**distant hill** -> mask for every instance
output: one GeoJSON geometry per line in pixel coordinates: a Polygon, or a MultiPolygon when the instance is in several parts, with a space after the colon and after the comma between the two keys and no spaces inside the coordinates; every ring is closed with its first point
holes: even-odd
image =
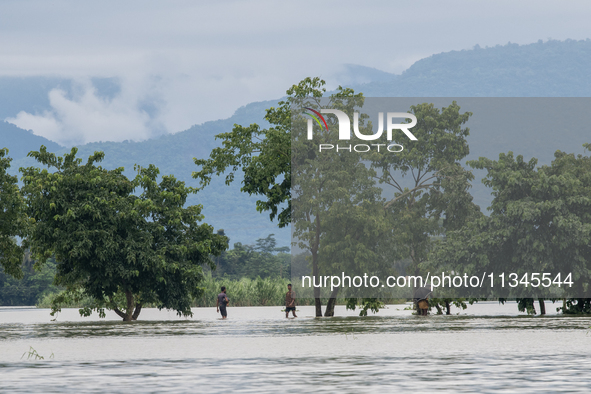
{"type": "MultiPolygon", "coordinates": [[[[361,66],[347,65],[344,70],[352,88],[370,97],[563,97],[591,96],[591,40],[541,42],[520,46],[516,44],[443,53],[420,60],[399,76],[361,66]],[[361,83],[369,77],[375,78],[371,83],[361,83]]],[[[192,157],[207,157],[210,151],[220,143],[213,136],[231,130],[233,124],[263,123],[264,109],[276,105],[278,100],[252,103],[239,109],[228,119],[207,122],[184,131],[141,142],[104,142],[87,144],[79,147],[79,156],[85,158],[96,150],[106,151],[104,166],[111,168],[124,166],[128,175],[133,176],[133,164],[156,164],[163,174],[173,174],[190,185],[197,186],[190,173],[196,169],[192,157]]],[[[562,128],[555,133],[537,133],[535,128],[518,125],[513,129],[496,125],[496,118],[489,115],[475,116],[470,125],[473,130],[469,139],[472,159],[481,156],[496,157],[510,145],[516,153],[539,157],[543,163],[550,163],[554,149],[563,149],[583,153],[580,144],[591,141],[589,130],[570,127],[562,128]]],[[[269,221],[267,214],[260,214],[254,209],[256,198],[240,192],[240,178],[232,186],[225,186],[220,178],[207,188],[191,198],[190,203],[203,203],[207,222],[225,230],[233,242],[251,243],[274,232],[279,246],[290,245],[289,229],[279,229],[269,221]]],[[[8,147],[14,160],[12,170],[15,174],[20,166],[34,165],[33,160],[24,157],[29,150],[37,150],[42,143],[51,150],[62,153],[70,150],[9,124],[0,123],[0,147],[8,147]]],[[[0,79],[0,87],[10,85],[10,94],[0,92],[0,108],[14,105],[11,98],[16,97],[23,110],[30,111],[30,107],[43,108],[43,98],[40,93],[51,84],[40,87],[29,81],[25,84],[27,88],[21,95],[17,83],[0,79]]],[[[489,191],[477,180],[474,184],[473,193],[484,211],[490,200],[489,191]]],[[[116,81],[100,80],[106,95],[116,92],[116,81]]],[[[466,108],[477,111],[478,105],[466,102],[466,108]]],[[[446,99],[437,105],[447,105],[446,99]]],[[[580,112],[586,112],[584,108],[575,108],[580,112]]],[[[407,100],[408,105],[418,100],[407,100]]]]}
{"type": "Polygon", "coordinates": [[[356,90],[362,91],[367,97],[452,97],[589,97],[591,93],[591,39],[581,41],[574,40],[538,42],[526,45],[509,44],[501,46],[482,48],[477,45],[471,50],[454,51],[437,54],[417,61],[400,75],[388,82],[380,81],[355,86],[356,90]]]}
{"type": "Polygon", "coordinates": [[[29,130],[23,130],[10,123],[4,122],[0,122],[0,148],[9,147],[9,156],[13,158],[21,158],[26,156],[32,149],[39,149],[40,145],[45,145],[51,151],[57,151],[63,148],[60,145],[43,137],[35,135],[29,130]]]}
{"type": "Polygon", "coordinates": [[[336,82],[343,86],[349,86],[370,83],[374,83],[378,84],[384,82],[390,82],[399,77],[398,75],[382,71],[375,68],[352,64],[344,64],[332,75],[333,81],[326,81],[329,82],[336,82]]]}

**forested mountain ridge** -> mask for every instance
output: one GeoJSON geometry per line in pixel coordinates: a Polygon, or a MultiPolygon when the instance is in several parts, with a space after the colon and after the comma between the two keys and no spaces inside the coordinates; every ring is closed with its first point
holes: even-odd
{"type": "Polygon", "coordinates": [[[562,41],[552,40],[524,45],[509,44],[483,48],[477,45],[471,50],[452,51],[433,55],[416,62],[401,74],[390,81],[372,82],[355,86],[367,96],[384,97],[454,96],[459,97],[587,97],[591,95],[591,39],[562,41]]]}

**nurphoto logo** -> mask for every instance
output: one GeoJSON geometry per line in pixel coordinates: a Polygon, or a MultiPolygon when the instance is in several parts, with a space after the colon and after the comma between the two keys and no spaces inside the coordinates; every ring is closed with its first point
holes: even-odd
{"type": "MultiPolygon", "coordinates": [[[[313,121],[314,119],[320,128],[329,131],[326,120],[322,114],[331,114],[337,117],[339,129],[339,140],[351,140],[351,124],[349,116],[344,111],[333,109],[321,109],[320,112],[308,107],[304,108],[311,112],[303,112],[312,117],[307,122],[307,140],[313,140],[313,121]]],[[[417,118],[412,113],[392,112],[386,112],[386,137],[388,141],[392,141],[392,131],[397,129],[402,131],[410,140],[417,141],[417,138],[408,130],[417,124],[417,118]],[[394,119],[411,119],[411,123],[394,123],[394,119]]],[[[385,147],[390,152],[396,153],[403,151],[403,146],[399,144],[394,143],[392,144],[360,144],[344,146],[329,144],[319,144],[319,151],[335,149],[335,147],[337,152],[342,151],[369,152],[374,146],[379,153],[381,147],[385,147]]],[[[373,141],[382,137],[384,130],[384,112],[378,112],[378,129],[376,133],[369,135],[361,133],[359,129],[359,113],[354,111],[353,130],[356,138],[365,141],[373,141]]]]}

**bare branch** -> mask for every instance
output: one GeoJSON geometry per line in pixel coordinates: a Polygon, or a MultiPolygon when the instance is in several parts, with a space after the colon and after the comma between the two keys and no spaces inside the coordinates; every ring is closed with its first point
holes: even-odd
{"type": "Polygon", "coordinates": [[[398,196],[387,203],[384,207],[384,209],[386,209],[394,203],[404,197],[415,192],[416,191],[420,189],[425,189],[430,187],[434,184],[426,184],[428,185],[424,185],[418,186],[398,196]]]}

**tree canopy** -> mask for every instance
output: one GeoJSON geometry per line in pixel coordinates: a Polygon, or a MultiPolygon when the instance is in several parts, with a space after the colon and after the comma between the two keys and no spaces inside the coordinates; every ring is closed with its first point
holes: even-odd
{"type": "Polygon", "coordinates": [[[240,169],[245,173],[241,191],[262,197],[256,204],[256,209],[260,212],[269,212],[270,221],[277,218],[279,227],[285,227],[290,223],[291,207],[291,152],[290,148],[291,140],[291,97],[317,93],[311,88],[321,86],[320,80],[307,78],[298,85],[293,86],[287,90],[288,100],[278,102],[279,108],[272,107],[266,110],[265,120],[271,124],[269,128],[263,129],[256,123],[246,126],[235,124],[232,131],[216,135],[216,139],[222,139],[222,147],[214,148],[209,159],[202,159],[194,158],[194,163],[202,168],[198,171],[193,172],[193,177],[199,180],[202,188],[210,184],[213,176],[219,176],[230,170],[224,179],[227,186],[234,180],[236,171],[240,169]]]}
{"type": "MultiPolygon", "coordinates": [[[[536,158],[525,161],[521,155],[516,156],[511,152],[499,155],[498,161],[485,158],[469,162],[472,167],[487,170],[487,175],[483,182],[492,189],[493,201],[490,208],[491,214],[472,221],[462,228],[448,233],[446,239],[441,244],[434,256],[440,263],[450,265],[466,271],[485,270],[489,272],[515,273],[520,280],[525,273],[552,273],[549,284],[554,282],[557,273],[562,273],[563,278],[571,272],[574,286],[565,293],[580,299],[591,297],[591,291],[588,284],[591,276],[591,251],[589,241],[591,237],[591,160],[588,156],[569,154],[557,151],[551,165],[538,167],[536,158]]],[[[516,298],[537,296],[541,299],[551,297],[557,289],[549,286],[519,286],[510,293],[516,298]]],[[[497,292],[496,297],[508,296],[497,292]]]]}
{"type": "Polygon", "coordinates": [[[254,279],[258,277],[263,278],[289,278],[291,261],[289,253],[289,247],[277,247],[274,234],[270,234],[265,238],[259,238],[254,245],[244,245],[238,242],[234,244],[232,249],[223,252],[220,256],[215,258],[216,268],[212,273],[212,277],[219,278],[236,279],[247,278],[254,279]]]}
{"type": "Polygon", "coordinates": [[[7,156],[9,150],[3,147],[0,151],[0,264],[5,272],[17,278],[22,278],[23,273],[21,267],[24,254],[24,249],[17,241],[16,237],[24,238],[29,227],[28,223],[28,219],[24,210],[24,202],[18,186],[18,178],[7,173],[10,166],[11,158],[7,156]]]}
{"type": "Polygon", "coordinates": [[[46,151],[45,147],[29,154],[52,171],[31,167],[22,170],[28,213],[35,221],[28,243],[38,263],[54,255],[57,262],[56,284],[66,287],[66,293],[76,294],[80,288],[83,294],[90,296],[96,301],[95,309],[104,314],[104,308],[112,309],[125,320],[136,320],[144,304],[149,303],[161,308],[173,309],[183,315],[191,315],[190,307],[193,298],[200,295],[199,285],[203,278],[202,264],[214,265],[210,256],[220,254],[227,246],[227,237],[215,233],[210,225],[198,223],[203,219],[200,206],[184,207],[188,194],[195,191],[169,175],[157,181],[159,172],[156,167],[138,168],[138,175],[133,181],[122,175],[123,169],[107,170],[97,165],[104,157],[103,152],[95,152],[84,165],[76,156],[76,148],[61,158],[46,151]],[[133,194],[137,188],[141,193],[133,194]]]}
{"type": "Polygon", "coordinates": [[[455,102],[440,110],[433,105],[426,103],[410,107],[410,111],[417,117],[417,124],[411,130],[418,140],[407,143],[403,151],[393,155],[388,152],[374,152],[371,157],[371,166],[379,171],[378,181],[393,192],[393,197],[384,204],[394,230],[392,242],[396,244],[399,259],[410,258],[413,264],[412,269],[416,270],[419,264],[426,260],[431,244],[431,237],[441,234],[448,230],[460,228],[468,218],[479,213],[478,207],[473,204],[469,189],[473,175],[462,167],[460,161],[468,155],[469,149],[466,139],[470,131],[464,125],[472,113],[460,113],[460,107],[455,102]]]}
{"type": "MultiPolygon", "coordinates": [[[[331,150],[319,152],[320,144],[334,144],[338,133],[339,122],[335,116],[326,116],[326,127],[318,127],[310,140],[307,131],[307,114],[311,108],[317,111],[326,108],[342,111],[352,119],[356,108],[364,106],[364,95],[342,87],[328,97],[322,98],[323,90],[318,88],[325,83],[319,80],[319,86],[305,80],[300,83],[300,92],[306,95],[295,95],[291,98],[292,108],[292,207],[293,239],[298,241],[298,247],[309,252],[310,273],[316,282],[326,275],[345,272],[349,275],[355,275],[363,271],[370,272],[376,269],[381,259],[374,249],[385,229],[380,189],[374,181],[375,172],[363,162],[364,156],[346,151],[331,150]]],[[[346,287],[339,284],[330,288],[330,293],[322,295],[319,286],[314,286],[316,316],[322,316],[321,298],[329,297],[324,316],[333,316],[336,299],[340,292],[343,297],[358,298],[356,294],[342,294],[341,290],[346,287]]],[[[371,132],[371,125],[367,121],[367,115],[363,114],[359,118],[359,130],[365,133],[371,132]]],[[[296,266],[297,271],[303,270],[296,266]]]]}

